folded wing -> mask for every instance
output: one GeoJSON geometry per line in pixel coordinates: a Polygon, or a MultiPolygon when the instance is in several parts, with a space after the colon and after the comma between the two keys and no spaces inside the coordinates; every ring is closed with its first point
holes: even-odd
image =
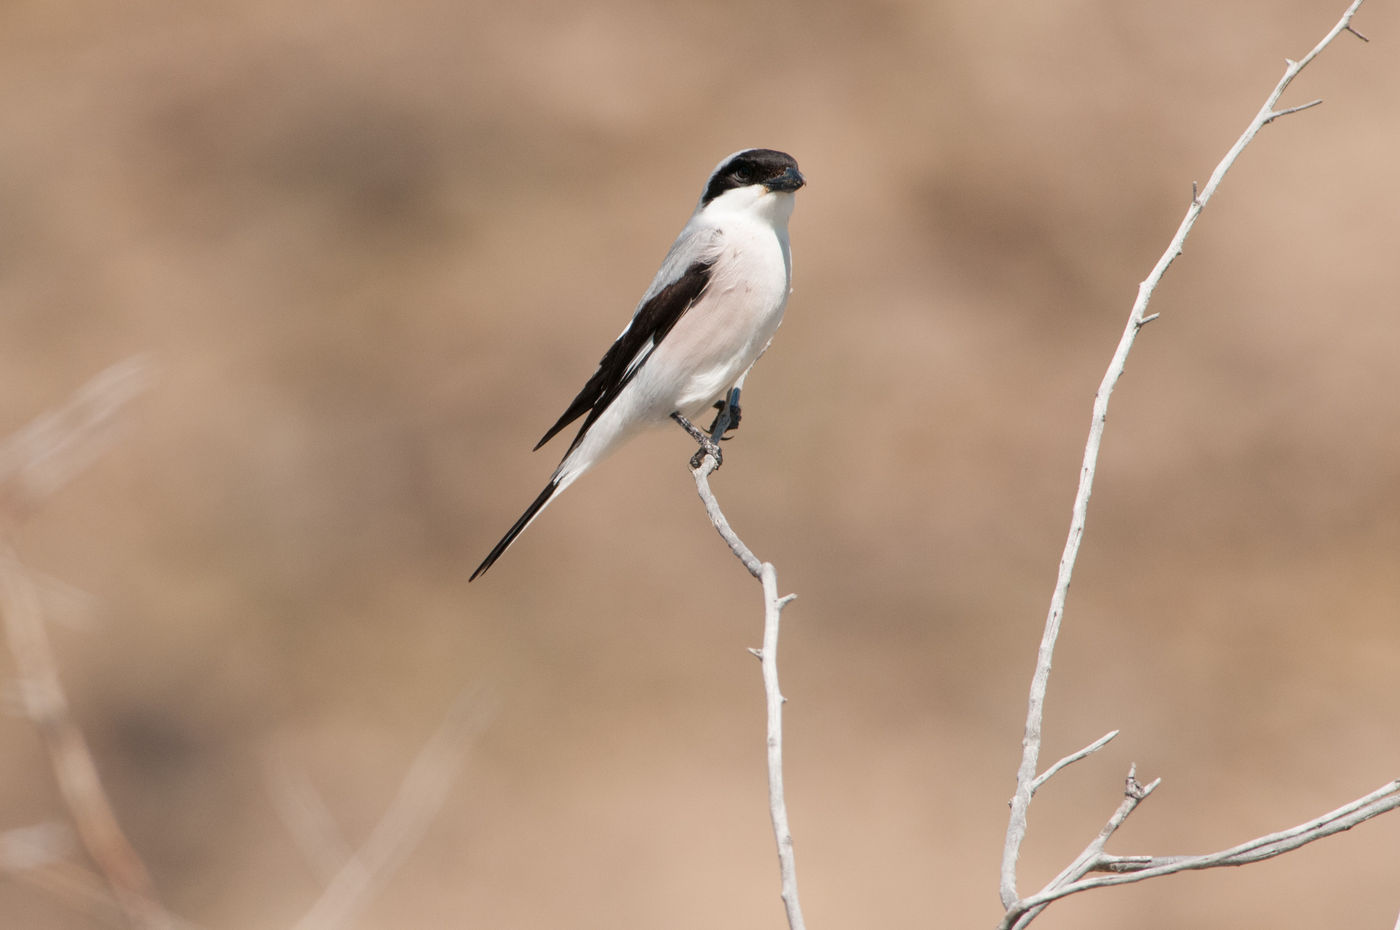
{"type": "Polygon", "coordinates": [[[674,280],[662,287],[639,307],[630,323],[604,355],[597,369],[561,416],[535,446],[537,450],[568,425],[586,413],[587,417],[570,447],[571,451],[627,384],[673,327],[702,294],[709,283],[714,259],[694,261],[674,280]]]}

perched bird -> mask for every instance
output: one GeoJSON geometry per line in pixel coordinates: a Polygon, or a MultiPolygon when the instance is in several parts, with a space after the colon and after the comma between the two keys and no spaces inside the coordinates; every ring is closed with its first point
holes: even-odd
{"type": "Polygon", "coordinates": [[[780,323],[792,284],[788,223],[794,204],[794,193],[806,183],[791,155],[768,149],[747,149],[726,157],[709,176],[698,203],[629,321],[571,404],[537,444],[535,450],[581,416],[586,419],[545,488],[474,571],[472,581],[492,565],[557,494],[643,428],[675,421],[702,445],[694,464],[706,453],[720,459],[717,441],[738,421],[737,393],[750,368],[766,349],[780,323]],[[712,406],[720,409],[709,436],[689,422],[712,406]]]}

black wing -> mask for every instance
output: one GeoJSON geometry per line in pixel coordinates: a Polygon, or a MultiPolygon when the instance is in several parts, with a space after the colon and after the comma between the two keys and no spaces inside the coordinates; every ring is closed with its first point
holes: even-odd
{"type": "Polygon", "coordinates": [[[607,408],[655,348],[708,286],[714,260],[693,262],[679,278],[662,288],[638,310],[630,324],[604,355],[598,368],[566,410],[534,448],[537,450],[563,429],[586,412],[589,414],[570,448],[574,448],[588,429],[607,408]]]}

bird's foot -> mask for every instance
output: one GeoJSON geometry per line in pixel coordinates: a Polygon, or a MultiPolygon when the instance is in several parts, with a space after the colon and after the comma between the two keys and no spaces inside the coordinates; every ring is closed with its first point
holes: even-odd
{"type": "Polygon", "coordinates": [[[691,423],[688,419],[678,412],[673,412],[671,416],[700,446],[700,450],[691,458],[690,463],[692,469],[700,467],[706,455],[714,456],[716,471],[722,464],[722,453],[717,442],[709,435],[691,423]]]}
{"type": "Polygon", "coordinates": [[[713,405],[717,411],[715,418],[710,427],[709,432],[711,439],[717,441],[733,438],[729,434],[737,430],[741,420],[741,410],[737,403],[731,403],[724,401],[718,401],[713,405]]]}

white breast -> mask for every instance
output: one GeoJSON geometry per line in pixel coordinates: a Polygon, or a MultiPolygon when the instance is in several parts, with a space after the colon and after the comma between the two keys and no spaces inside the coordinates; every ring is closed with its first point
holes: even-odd
{"type": "Polygon", "coordinates": [[[698,416],[723,397],[764,351],[780,324],[790,288],[790,260],[785,226],[779,229],[750,215],[735,215],[721,224],[720,247],[706,292],[677,323],[639,373],[638,393],[646,397],[651,419],[665,419],[674,409],[689,417],[698,416]]]}

